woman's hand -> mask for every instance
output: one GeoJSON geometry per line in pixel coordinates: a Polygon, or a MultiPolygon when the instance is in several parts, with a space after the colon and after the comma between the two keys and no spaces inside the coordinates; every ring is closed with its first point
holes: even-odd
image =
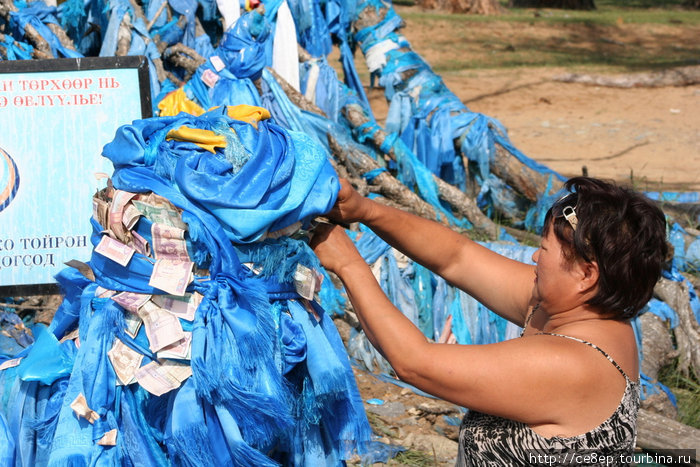
{"type": "Polygon", "coordinates": [[[327,213],[327,217],[333,221],[348,224],[354,222],[363,222],[368,218],[372,210],[372,201],[360,195],[346,179],[341,178],[340,181],[341,186],[337,200],[332,210],[327,213]]]}
{"type": "Polygon", "coordinates": [[[341,277],[341,269],[348,264],[359,261],[364,265],[365,263],[355,246],[345,232],[342,227],[325,224],[321,224],[314,230],[314,234],[310,241],[310,245],[325,268],[341,277]]]}

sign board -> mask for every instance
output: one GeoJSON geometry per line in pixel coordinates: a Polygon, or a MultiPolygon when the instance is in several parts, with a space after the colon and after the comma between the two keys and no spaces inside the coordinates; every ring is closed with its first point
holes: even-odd
{"type": "Polygon", "coordinates": [[[21,295],[56,291],[54,275],[65,267],[64,263],[73,259],[88,261],[92,248],[90,241],[92,208],[92,194],[105,186],[106,181],[97,179],[95,173],[112,173],[113,168],[110,161],[101,156],[103,146],[113,140],[118,127],[152,115],[147,62],[144,57],[104,57],[97,58],[8,61],[0,61],[0,295],[21,295]]]}

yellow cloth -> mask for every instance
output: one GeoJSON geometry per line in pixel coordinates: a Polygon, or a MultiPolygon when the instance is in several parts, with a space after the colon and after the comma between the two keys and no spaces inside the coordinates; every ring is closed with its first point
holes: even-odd
{"type": "Polygon", "coordinates": [[[191,142],[210,152],[214,153],[216,147],[225,148],[226,146],[226,139],[223,135],[217,134],[210,130],[191,128],[184,125],[177,129],[169,131],[166,136],[166,140],[174,140],[187,142],[191,142]]]}
{"type": "Polygon", "coordinates": [[[159,113],[160,116],[174,116],[182,112],[197,116],[201,115],[206,112],[193,101],[188,98],[183,88],[179,88],[165,96],[158,105],[159,113]]]}
{"type": "Polygon", "coordinates": [[[257,129],[257,124],[259,121],[268,119],[272,116],[267,109],[260,107],[243,104],[239,105],[227,107],[227,113],[230,118],[237,120],[246,122],[252,125],[257,129]]]}
{"type": "MultiPolygon", "coordinates": [[[[188,127],[184,125],[177,129],[169,131],[165,138],[168,140],[173,140],[189,142],[196,144],[204,149],[213,153],[217,147],[226,148],[226,139],[224,135],[217,134],[210,130],[198,129],[188,127]]],[[[241,104],[243,105],[231,106],[226,107],[227,113],[230,118],[248,123],[252,125],[257,129],[257,122],[267,119],[271,116],[268,110],[260,107],[241,104]]],[[[192,105],[196,106],[193,101],[189,101],[192,105]]]]}

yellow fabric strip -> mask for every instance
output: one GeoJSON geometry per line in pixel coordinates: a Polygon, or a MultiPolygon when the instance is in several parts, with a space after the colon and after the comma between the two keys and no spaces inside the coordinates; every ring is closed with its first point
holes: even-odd
{"type": "Polygon", "coordinates": [[[166,136],[166,140],[173,140],[187,142],[191,142],[210,152],[214,153],[217,147],[222,148],[226,148],[226,139],[223,135],[217,134],[210,130],[191,128],[184,125],[177,129],[169,131],[166,136]]]}
{"type": "Polygon", "coordinates": [[[268,119],[272,116],[267,109],[260,107],[242,104],[241,105],[231,106],[227,106],[227,113],[230,118],[237,120],[246,122],[252,125],[257,129],[257,124],[259,121],[268,119]]]}
{"type": "Polygon", "coordinates": [[[182,112],[197,116],[199,116],[205,113],[204,109],[188,98],[183,88],[180,88],[172,92],[162,99],[158,106],[160,116],[174,116],[182,112]]]}

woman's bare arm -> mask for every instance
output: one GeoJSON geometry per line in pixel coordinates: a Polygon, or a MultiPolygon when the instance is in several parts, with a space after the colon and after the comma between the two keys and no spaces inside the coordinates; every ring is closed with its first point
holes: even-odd
{"type": "Polygon", "coordinates": [[[387,243],[474,297],[496,313],[517,324],[522,326],[529,304],[534,278],[534,267],[504,257],[480,245],[466,237],[440,224],[388,206],[382,205],[360,195],[344,180],[337,204],[329,215],[332,219],[348,222],[360,221],[369,227],[387,243]]]}

